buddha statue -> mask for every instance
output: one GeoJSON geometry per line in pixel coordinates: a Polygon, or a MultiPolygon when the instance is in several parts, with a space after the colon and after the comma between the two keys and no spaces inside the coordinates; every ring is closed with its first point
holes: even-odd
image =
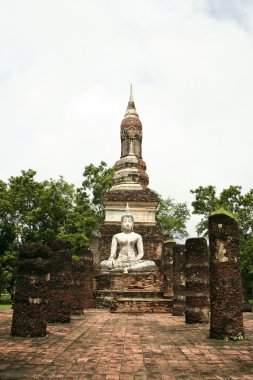
{"type": "Polygon", "coordinates": [[[123,214],[121,218],[121,226],[122,232],[114,235],[112,239],[111,250],[110,256],[107,260],[103,260],[100,265],[102,270],[111,271],[117,271],[125,273],[132,272],[145,271],[150,270],[155,267],[155,263],[151,260],[142,260],[144,254],[142,237],[138,234],[133,231],[134,219],[127,206],[126,213],[123,214]]]}

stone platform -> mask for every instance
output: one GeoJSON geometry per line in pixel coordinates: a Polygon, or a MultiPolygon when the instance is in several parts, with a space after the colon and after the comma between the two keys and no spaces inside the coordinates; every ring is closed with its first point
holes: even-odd
{"type": "Polygon", "coordinates": [[[172,300],[163,296],[163,276],[156,268],[152,271],[146,272],[124,273],[111,272],[107,273],[103,273],[95,276],[94,307],[97,308],[105,308],[109,309],[113,312],[122,313],[164,313],[172,311],[172,300]]]}

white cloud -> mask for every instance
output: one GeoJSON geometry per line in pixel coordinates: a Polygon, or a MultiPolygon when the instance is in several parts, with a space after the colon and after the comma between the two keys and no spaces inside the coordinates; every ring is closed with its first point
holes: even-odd
{"type": "Polygon", "coordinates": [[[119,158],[120,152],[119,128],[127,103],[129,85],[133,81],[136,106],[143,124],[143,155],[148,167],[151,187],[165,196],[170,196],[179,201],[191,201],[192,197],[189,190],[200,185],[216,185],[219,190],[231,184],[242,185],[245,191],[252,187],[252,162],[253,120],[251,103],[253,83],[253,6],[249,1],[231,2],[204,0],[147,0],[69,1],[16,1],[0,2],[0,177],[5,180],[12,175],[17,175],[21,169],[34,168],[38,173],[39,178],[57,178],[61,173],[68,181],[81,184],[83,167],[92,162],[96,164],[102,159],[112,164],[119,158]]]}

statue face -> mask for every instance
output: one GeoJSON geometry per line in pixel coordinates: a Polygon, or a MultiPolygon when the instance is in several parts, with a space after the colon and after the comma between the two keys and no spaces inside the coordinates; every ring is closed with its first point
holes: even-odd
{"type": "Polygon", "coordinates": [[[133,230],[133,219],[131,217],[125,216],[122,220],[122,230],[128,232],[129,232],[133,230]]]}

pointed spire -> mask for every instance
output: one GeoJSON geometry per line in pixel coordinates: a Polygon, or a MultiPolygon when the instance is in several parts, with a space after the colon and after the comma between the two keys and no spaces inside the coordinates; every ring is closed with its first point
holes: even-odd
{"type": "Polygon", "coordinates": [[[130,93],[129,102],[133,102],[133,97],[132,84],[130,86],[130,93]]]}
{"type": "Polygon", "coordinates": [[[136,110],[135,105],[133,98],[133,96],[132,83],[130,86],[130,95],[128,104],[126,112],[124,116],[124,119],[132,117],[133,118],[139,118],[139,117],[136,110]]]}

